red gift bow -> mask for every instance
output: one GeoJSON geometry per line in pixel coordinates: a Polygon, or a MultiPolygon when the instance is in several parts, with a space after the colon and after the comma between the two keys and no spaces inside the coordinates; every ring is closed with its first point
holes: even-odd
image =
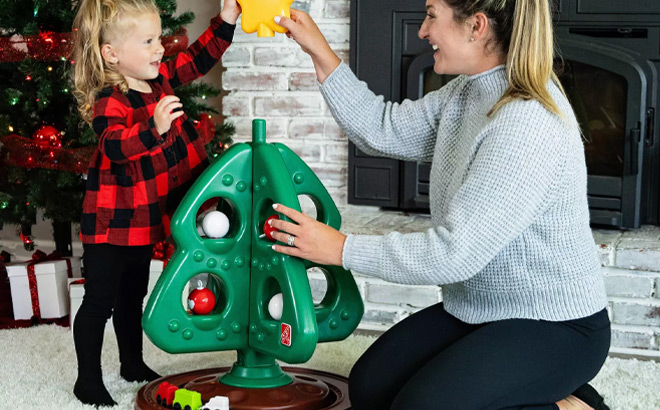
{"type": "Polygon", "coordinates": [[[170,243],[166,241],[162,241],[155,244],[152,256],[153,259],[162,260],[165,266],[174,253],[175,247],[170,243]]]}

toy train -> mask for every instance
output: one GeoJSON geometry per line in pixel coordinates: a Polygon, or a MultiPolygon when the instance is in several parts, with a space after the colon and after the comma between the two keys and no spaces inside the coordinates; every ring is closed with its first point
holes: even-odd
{"type": "Polygon", "coordinates": [[[207,403],[202,406],[201,395],[199,392],[177,387],[177,386],[167,382],[162,382],[159,386],[156,395],[156,400],[159,405],[176,410],[229,410],[228,398],[223,396],[215,396],[207,403]]]}

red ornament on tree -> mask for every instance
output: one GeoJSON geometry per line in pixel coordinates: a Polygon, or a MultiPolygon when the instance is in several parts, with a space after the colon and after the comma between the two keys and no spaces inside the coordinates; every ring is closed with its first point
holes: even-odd
{"type": "Polygon", "coordinates": [[[39,146],[43,148],[62,148],[62,133],[56,128],[52,126],[48,125],[44,125],[37,129],[34,133],[32,137],[33,142],[39,146]]]}
{"type": "Polygon", "coordinates": [[[203,286],[201,281],[198,281],[198,287],[189,294],[188,301],[188,305],[194,314],[204,315],[210,313],[215,306],[216,300],[215,296],[213,292],[203,286]]]}

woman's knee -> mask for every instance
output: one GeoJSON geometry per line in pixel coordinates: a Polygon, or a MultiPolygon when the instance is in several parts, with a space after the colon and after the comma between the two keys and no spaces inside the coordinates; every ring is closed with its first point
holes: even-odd
{"type": "Polygon", "coordinates": [[[388,409],[390,406],[383,406],[383,400],[391,401],[391,397],[386,386],[378,380],[378,376],[373,371],[369,363],[361,359],[354,365],[349,375],[349,395],[351,403],[353,409],[358,410],[381,410],[388,409]]]}

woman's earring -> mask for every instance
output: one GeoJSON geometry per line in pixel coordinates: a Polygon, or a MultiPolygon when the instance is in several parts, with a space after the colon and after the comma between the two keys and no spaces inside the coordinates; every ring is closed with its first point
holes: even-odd
{"type": "Polygon", "coordinates": [[[470,38],[470,42],[472,42],[476,40],[474,39],[476,38],[472,37],[470,38]]]}

